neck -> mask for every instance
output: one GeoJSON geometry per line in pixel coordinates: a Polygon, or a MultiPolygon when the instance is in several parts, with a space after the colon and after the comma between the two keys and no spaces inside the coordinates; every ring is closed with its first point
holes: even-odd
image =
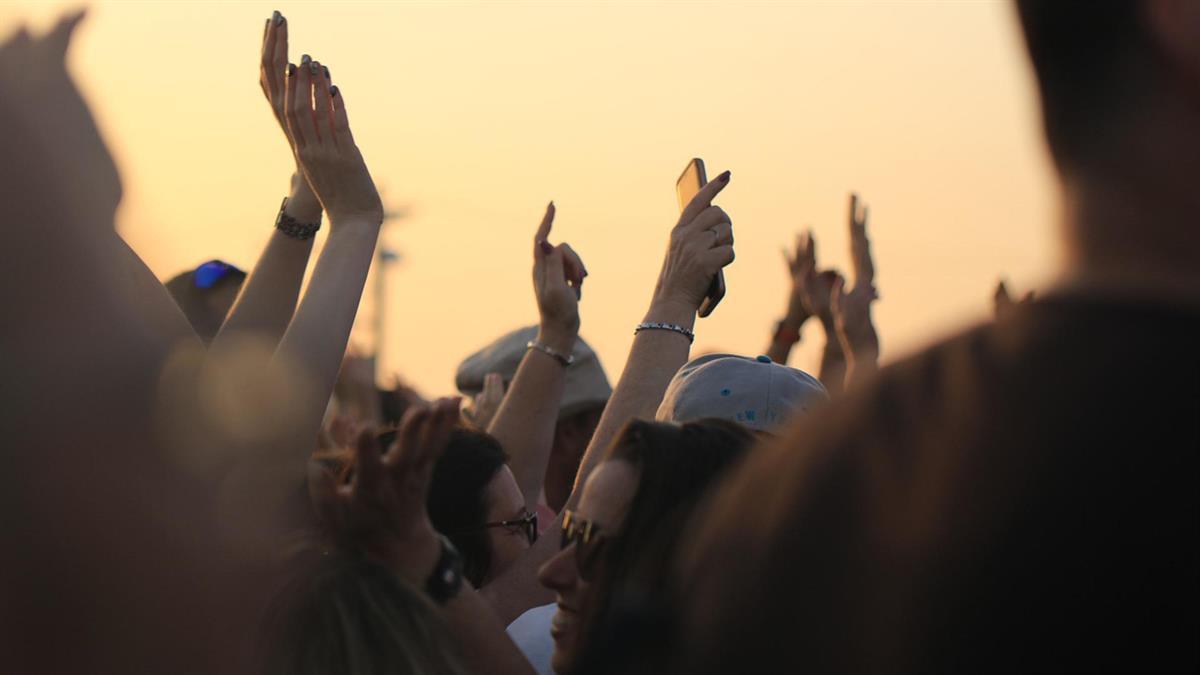
{"type": "Polygon", "coordinates": [[[1191,170],[1197,160],[1185,159],[1190,154],[1176,146],[1158,157],[1126,156],[1125,169],[1107,174],[1113,178],[1066,179],[1065,184],[1065,232],[1069,271],[1064,286],[1096,293],[1139,296],[1189,304],[1200,303],[1200,187],[1194,183],[1199,172],[1191,170]],[[1136,170],[1156,166],[1171,168],[1157,174],[1148,170],[1140,174],[1136,170]]]}

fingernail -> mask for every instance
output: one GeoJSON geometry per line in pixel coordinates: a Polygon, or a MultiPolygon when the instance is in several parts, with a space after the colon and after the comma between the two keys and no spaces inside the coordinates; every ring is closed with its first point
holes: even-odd
{"type": "Polygon", "coordinates": [[[303,54],[301,59],[301,63],[302,65],[306,65],[310,63],[311,59],[310,55],[306,54],[303,54]]]}
{"type": "Polygon", "coordinates": [[[328,67],[323,67],[323,69],[324,75],[327,80],[331,80],[330,73],[328,67]]]}
{"type": "Polygon", "coordinates": [[[546,241],[544,240],[538,243],[542,252],[547,255],[552,254],[555,248],[546,241]]]}
{"type": "Polygon", "coordinates": [[[310,61],[309,66],[311,75],[318,75],[320,72],[318,63],[314,61],[310,61]]]}
{"type": "Polygon", "coordinates": [[[718,180],[725,182],[729,181],[731,177],[731,171],[727,170],[718,176],[718,180]]]}
{"type": "Polygon", "coordinates": [[[287,70],[287,76],[290,77],[294,75],[297,69],[296,65],[289,63],[287,70]]]}
{"type": "Polygon", "coordinates": [[[331,97],[332,96],[338,96],[339,92],[337,85],[333,85],[330,90],[331,97]]]}
{"type": "Polygon", "coordinates": [[[275,26],[279,26],[282,22],[283,17],[281,13],[277,10],[275,10],[272,15],[272,19],[275,26]]]}

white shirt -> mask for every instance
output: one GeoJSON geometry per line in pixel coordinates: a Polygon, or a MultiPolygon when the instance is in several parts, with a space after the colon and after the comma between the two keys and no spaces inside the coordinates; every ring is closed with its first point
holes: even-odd
{"type": "Polygon", "coordinates": [[[553,640],[550,634],[551,619],[556,610],[556,604],[549,604],[529,609],[510,624],[506,630],[510,637],[539,675],[554,675],[550,664],[554,646],[553,640]]]}

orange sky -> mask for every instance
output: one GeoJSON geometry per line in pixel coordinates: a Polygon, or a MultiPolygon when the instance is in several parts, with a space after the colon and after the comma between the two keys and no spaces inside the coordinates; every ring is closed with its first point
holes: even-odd
{"type": "MultiPolygon", "coordinates": [[[[126,187],[120,230],[161,278],[216,256],[249,268],[266,240],[291,170],[291,156],[256,83],[262,21],[277,7],[289,17],[294,61],[305,51],[328,64],[346,97],[354,132],[388,203],[409,213],[383,234],[404,260],[387,272],[388,324],[381,369],[404,374],[427,394],[448,393],[457,361],[501,332],[537,320],[529,280],[531,238],[546,201],[554,198],[560,210],[552,241],[568,240],[588,264],[581,329],[615,379],[648,301],[669,230],[677,215],[673,181],[691,156],[702,156],[712,175],[728,167],[734,179],[719,202],[733,217],[739,259],[726,271],[730,294],[715,315],[698,324],[696,349],[760,353],[786,302],[787,282],[779,249],[802,226],[814,227],[823,264],[846,265],[845,195],[854,188],[870,203],[880,300],[875,312],[887,361],[986,315],[995,279],[1003,273],[1019,291],[1048,284],[1059,262],[1052,175],[1042,146],[1031,79],[1009,3],[999,1],[914,2],[638,3],[348,3],[116,2],[95,4],[70,59],[119,161],[126,187]]],[[[44,27],[59,10],[78,3],[48,2],[0,5],[0,25],[7,33],[19,18],[44,27]]],[[[815,369],[820,339],[814,325],[791,363],[815,369]]],[[[359,315],[358,340],[370,346],[371,284],[359,315]]]]}

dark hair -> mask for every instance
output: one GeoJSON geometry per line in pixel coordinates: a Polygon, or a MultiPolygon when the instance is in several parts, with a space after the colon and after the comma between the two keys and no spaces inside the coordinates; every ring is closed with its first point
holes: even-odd
{"type": "Polygon", "coordinates": [[[232,301],[228,304],[214,302],[217,294],[230,288],[239,289],[248,275],[236,267],[218,260],[210,260],[194,269],[183,272],[173,277],[164,284],[168,292],[180,308],[199,337],[206,342],[210,342],[220,329],[232,306],[232,301]],[[220,270],[218,274],[207,274],[213,267],[220,270]],[[201,271],[201,276],[197,277],[197,271],[201,271]]]}
{"type": "Polygon", "coordinates": [[[1028,50],[1039,83],[1047,140],[1059,167],[1073,168],[1089,162],[1095,154],[1104,152],[1104,138],[1113,135],[1109,130],[1125,111],[1132,109],[1152,84],[1156,57],[1150,41],[1141,4],[1135,0],[1091,0],[1087,3],[1058,0],[1015,0],[1028,50]]]}
{"type": "Polygon", "coordinates": [[[498,441],[488,434],[456,427],[444,452],[435,464],[427,504],[430,519],[435,528],[450,539],[463,557],[465,578],[478,588],[486,577],[491,566],[491,545],[486,530],[478,529],[486,522],[488,511],[486,486],[507,462],[507,456],[498,441]]]}
{"type": "Polygon", "coordinates": [[[457,649],[453,639],[431,602],[387,567],[360,556],[315,545],[294,559],[291,579],[279,590],[266,613],[261,634],[260,655],[265,675],[457,675],[465,672],[457,657],[457,649]]]}
{"type": "Polygon", "coordinates": [[[581,609],[584,617],[583,643],[574,670],[578,673],[623,672],[636,660],[648,659],[652,641],[658,641],[666,612],[665,589],[672,561],[689,517],[706,492],[755,441],[754,435],[740,425],[721,419],[705,419],[680,425],[634,420],[623,430],[607,454],[606,460],[625,460],[639,469],[639,479],[618,534],[611,539],[603,551],[598,572],[581,609]]]}

